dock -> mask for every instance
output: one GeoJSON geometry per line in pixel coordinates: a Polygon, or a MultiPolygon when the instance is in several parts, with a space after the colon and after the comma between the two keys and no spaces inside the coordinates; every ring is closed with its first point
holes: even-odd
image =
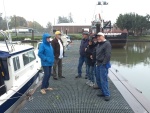
{"type": "Polygon", "coordinates": [[[119,73],[118,70],[111,68],[109,71],[109,83],[111,95],[111,99],[110,101],[106,101],[101,97],[96,97],[100,90],[96,90],[90,87],[85,84],[87,80],[85,78],[84,80],[85,72],[85,66],[83,66],[83,71],[82,78],[76,79],[75,76],[77,76],[77,70],[79,55],[79,47],[80,41],[73,41],[73,45],[72,43],[70,47],[66,52],[65,55],[68,57],[64,57],[63,62],[63,75],[67,78],[63,78],[56,81],[51,76],[50,82],[50,86],[54,88],[53,92],[48,90],[46,95],[42,95],[40,92],[40,88],[39,86],[33,95],[32,94],[33,99],[29,101],[26,102],[19,112],[20,113],[149,113],[150,111],[150,102],[137,90],[129,84],[127,80],[122,77],[119,73]]]}

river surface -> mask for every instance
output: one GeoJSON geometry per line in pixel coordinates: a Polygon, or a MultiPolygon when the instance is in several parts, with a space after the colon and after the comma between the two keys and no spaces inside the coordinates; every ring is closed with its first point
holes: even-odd
{"type": "Polygon", "coordinates": [[[112,67],[118,70],[120,74],[129,81],[129,83],[142,92],[144,96],[150,100],[150,42],[128,42],[125,48],[119,49],[112,49],[112,57],[111,59],[112,67]]]}

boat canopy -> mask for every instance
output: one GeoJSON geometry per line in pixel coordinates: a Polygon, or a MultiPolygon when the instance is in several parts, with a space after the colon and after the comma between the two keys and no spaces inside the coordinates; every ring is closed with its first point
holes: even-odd
{"type": "Polygon", "coordinates": [[[9,53],[10,52],[1,51],[0,49],[0,58],[7,58],[11,56],[9,53]]]}

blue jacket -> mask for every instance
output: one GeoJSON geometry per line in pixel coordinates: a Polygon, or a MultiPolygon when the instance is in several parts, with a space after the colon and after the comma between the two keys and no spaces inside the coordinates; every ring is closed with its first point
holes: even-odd
{"type": "Polygon", "coordinates": [[[53,49],[50,43],[48,42],[47,41],[47,37],[50,37],[50,34],[46,33],[42,35],[44,36],[42,38],[43,42],[40,46],[38,53],[39,58],[40,56],[42,66],[52,66],[54,62],[54,56],[53,49]]]}
{"type": "Polygon", "coordinates": [[[80,50],[79,51],[81,56],[85,57],[86,55],[85,49],[88,45],[88,43],[89,39],[82,39],[81,42],[80,46],[80,50]]]}

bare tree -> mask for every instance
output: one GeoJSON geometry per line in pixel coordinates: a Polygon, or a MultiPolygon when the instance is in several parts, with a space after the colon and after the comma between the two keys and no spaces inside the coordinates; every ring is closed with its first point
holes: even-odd
{"type": "Polygon", "coordinates": [[[48,22],[46,26],[47,29],[51,34],[52,30],[52,23],[50,22],[48,22]]]}
{"type": "Polygon", "coordinates": [[[72,13],[70,11],[68,18],[69,18],[69,22],[72,23],[74,23],[72,15],[72,13]]]}

